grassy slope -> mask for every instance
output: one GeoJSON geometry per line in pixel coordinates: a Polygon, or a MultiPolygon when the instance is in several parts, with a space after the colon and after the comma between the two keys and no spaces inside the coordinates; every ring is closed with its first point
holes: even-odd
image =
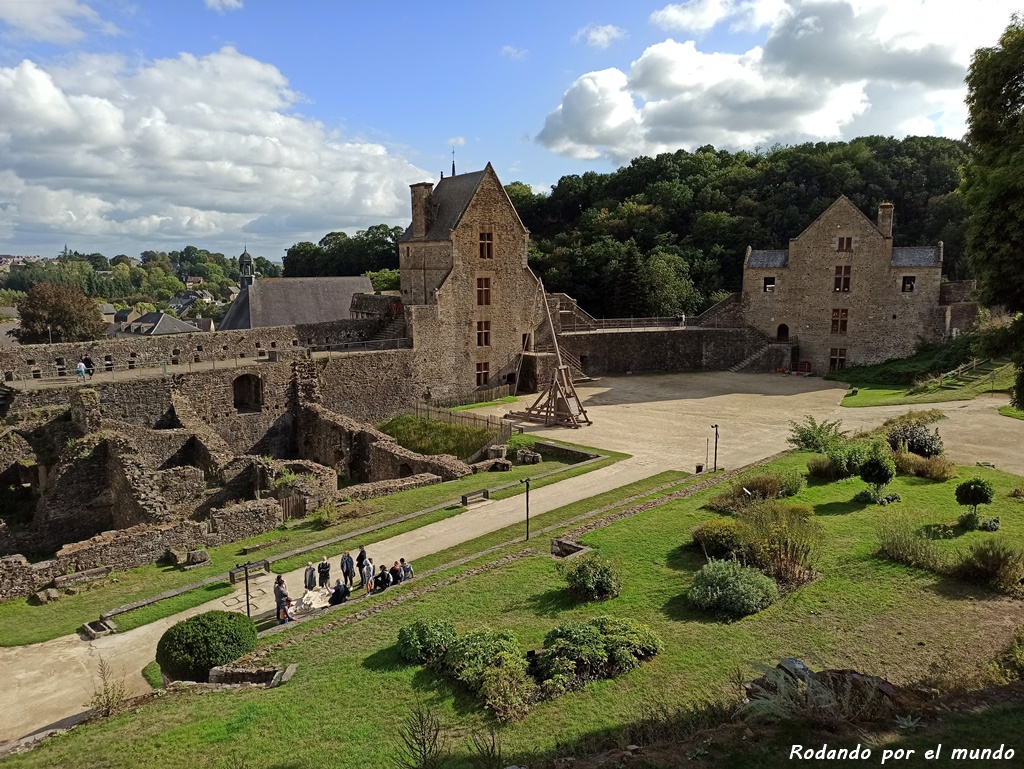
{"type": "Polygon", "coordinates": [[[849,407],[859,407],[893,405],[912,405],[973,399],[988,392],[1008,392],[1014,382],[1014,370],[1012,365],[1005,365],[996,369],[994,381],[986,374],[971,380],[965,379],[939,387],[936,383],[923,391],[913,392],[908,387],[897,385],[874,384],[869,381],[851,381],[850,386],[859,388],[858,394],[845,396],[841,405],[849,407]]]}
{"type": "MultiPolygon", "coordinates": [[[[379,513],[322,530],[305,523],[286,530],[275,530],[238,542],[210,549],[211,565],[187,572],[165,565],[151,565],[112,574],[112,578],[74,596],[66,596],[55,602],[40,606],[21,599],[0,604],[0,646],[15,646],[36,643],[72,633],[85,622],[97,618],[102,611],[225,572],[240,562],[242,546],[279,539],[286,540],[258,552],[257,557],[269,557],[377,524],[458,498],[461,494],[487,486],[495,486],[553,470],[563,471],[534,483],[534,488],[598,469],[623,459],[628,455],[591,448],[604,454],[607,458],[585,466],[573,466],[562,460],[547,460],[538,465],[515,467],[511,472],[481,476],[472,475],[447,483],[413,489],[370,502],[382,509],[379,513]]],[[[119,626],[135,627],[192,607],[227,593],[212,593],[203,588],[115,619],[119,626]]],[[[457,505],[388,527],[361,538],[369,544],[463,512],[464,508],[457,505]]],[[[272,567],[279,573],[301,566],[307,561],[336,553],[340,545],[333,545],[322,550],[280,561],[272,567]]],[[[524,486],[517,485],[494,496],[498,498],[524,493],[524,486]]]]}
{"type": "Polygon", "coordinates": [[[475,453],[490,440],[497,435],[497,428],[478,427],[455,423],[449,423],[427,419],[407,414],[402,414],[378,425],[378,429],[394,438],[403,447],[415,452],[427,455],[450,454],[465,460],[475,453]]]}
{"type": "MultiPolygon", "coordinates": [[[[816,666],[853,667],[903,682],[920,677],[932,662],[954,667],[982,662],[1003,643],[1024,614],[1021,604],[873,557],[876,523],[902,511],[940,521],[954,519],[959,511],[952,496],[956,480],[943,484],[900,478],[891,487],[908,501],[892,507],[854,505],[847,500],[864,484],[854,481],[805,488],[799,498],[812,503],[827,535],[820,566],[824,576],[756,616],[726,625],[690,609],[683,595],[702,559],[684,544],[693,525],[714,515],[699,508],[708,493],[667,504],[587,535],[583,540],[622,567],[624,588],[621,597],[605,604],[581,605],[567,598],[549,556],[533,557],[478,576],[366,620],[274,652],[277,662],[299,662],[297,677],[282,689],[165,698],[140,710],[80,729],[6,761],[12,767],[169,767],[222,760],[236,752],[253,767],[388,766],[405,709],[418,698],[461,731],[485,723],[476,703],[427,670],[401,662],[393,645],[398,626],[417,618],[446,616],[464,630],[488,624],[514,631],[526,649],[540,646],[547,631],[565,619],[607,613],[630,616],[650,624],[666,642],[664,654],[630,674],[535,707],[526,720],[502,730],[507,749],[517,753],[551,749],[637,718],[647,703],[680,704],[714,696],[728,686],[738,666],[750,672],[749,663],[796,655],[816,666]],[[368,693],[382,707],[367,706],[368,693]]],[[[963,467],[962,478],[976,473],[994,480],[998,499],[986,513],[1003,516],[1003,536],[1024,545],[1024,507],[1005,496],[1021,479],[994,470],[963,467]]],[[[777,462],[780,467],[802,467],[809,455],[796,453],[777,462]]],[[[973,533],[943,545],[955,547],[985,534],[973,533]]],[[[461,744],[456,767],[468,766],[461,744]]]]}
{"type": "Polygon", "coordinates": [[[517,400],[516,396],[509,395],[495,400],[463,405],[451,408],[452,411],[460,411],[492,406],[508,403],[515,403],[517,400]]]}
{"type": "Polygon", "coordinates": [[[1009,404],[998,409],[1000,414],[1013,418],[1024,420],[1024,411],[1018,410],[1009,404]]]}

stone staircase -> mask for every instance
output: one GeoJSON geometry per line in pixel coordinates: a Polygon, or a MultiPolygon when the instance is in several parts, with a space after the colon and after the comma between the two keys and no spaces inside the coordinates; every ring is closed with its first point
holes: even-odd
{"type": "Polygon", "coordinates": [[[368,342],[398,339],[407,337],[406,328],[406,324],[404,316],[400,316],[391,319],[387,321],[375,332],[371,336],[367,338],[368,342]]]}
{"type": "MultiPolygon", "coordinates": [[[[559,350],[563,364],[568,365],[570,369],[571,380],[575,383],[590,381],[593,379],[584,372],[581,361],[575,355],[560,347],[559,350]]],[[[554,345],[548,344],[540,344],[534,346],[534,352],[554,354],[555,350],[554,345]]]]}
{"type": "Polygon", "coordinates": [[[747,368],[754,363],[764,357],[767,352],[775,348],[782,347],[791,349],[799,344],[798,338],[794,336],[784,340],[774,339],[764,335],[761,347],[738,363],[728,368],[727,370],[734,373],[739,372],[747,368]]]}

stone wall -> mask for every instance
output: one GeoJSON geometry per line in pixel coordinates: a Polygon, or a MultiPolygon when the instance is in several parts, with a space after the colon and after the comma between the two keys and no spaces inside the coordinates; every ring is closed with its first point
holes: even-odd
{"type": "Polygon", "coordinates": [[[75,380],[75,364],[83,354],[92,357],[101,380],[109,365],[118,371],[136,367],[153,366],[167,360],[169,373],[187,372],[189,363],[206,363],[212,361],[306,357],[306,348],[314,345],[355,343],[365,340],[381,327],[380,319],[351,319],[319,324],[263,328],[209,333],[178,334],[168,336],[106,339],[85,343],[61,343],[50,345],[28,345],[0,349],[0,379],[10,380],[19,375],[31,378],[35,373],[44,377],[54,377],[63,369],[70,382],[75,380]]]}
{"type": "Polygon", "coordinates": [[[70,407],[71,421],[81,436],[100,430],[101,412],[98,395],[93,388],[77,388],[70,393],[70,407]]]}
{"type": "Polygon", "coordinates": [[[0,558],[0,602],[31,594],[50,584],[56,577],[101,566],[108,566],[121,571],[161,561],[167,550],[188,550],[205,547],[213,547],[276,529],[284,518],[277,500],[268,499],[240,504],[214,513],[209,523],[188,520],[161,526],[139,525],[117,531],[107,531],[91,538],[62,547],[53,559],[32,564],[19,554],[0,558]]]}
{"type": "Polygon", "coordinates": [[[698,316],[688,321],[692,324],[710,327],[741,328],[747,326],[748,322],[745,318],[741,300],[743,296],[739,293],[733,293],[698,316]]]}
{"type": "Polygon", "coordinates": [[[406,478],[401,478],[357,484],[339,490],[338,496],[347,496],[353,499],[370,499],[424,486],[436,484],[442,482],[441,477],[428,473],[414,475],[406,478]]]}
{"type": "Polygon", "coordinates": [[[374,441],[369,448],[370,481],[388,480],[422,474],[432,474],[440,476],[446,482],[472,473],[472,469],[458,458],[448,455],[422,455],[402,447],[391,439],[387,441],[374,441]]]}
{"type": "Polygon", "coordinates": [[[954,281],[942,282],[940,285],[940,304],[953,304],[973,301],[976,288],[976,281],[972,280],[965,280],[961,281],[954,281]]]}
{"type": "Polygon", "coordinates": [[[763,335],[749,328],[698,328],[690,327],[677,329],[577,332],[562,334],[561,345],[581,361],[584,372],[591,376],[635,372],[679,371],[688,370],[721,370],[737,364],[764,346],[765,342],[763,335]]]}

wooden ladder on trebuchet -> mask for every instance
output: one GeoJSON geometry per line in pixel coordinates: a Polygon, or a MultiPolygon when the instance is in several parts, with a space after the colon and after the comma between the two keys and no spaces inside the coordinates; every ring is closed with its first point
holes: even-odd
{"type": "Polygon", "coordinates": [[[546,296],[542,283],[538,278],[538,289],[545,310],[548,327],[551,333],[556,361],[556,367],[550,384],[542,390],[536,401],[523,412],[511,412],[504,417],[513,419],[543,424],[547,426],[558,426],[575,428],[592,423],[581,403],[572,381],[570,366],[566,365],[563,361],[546,296]]]}

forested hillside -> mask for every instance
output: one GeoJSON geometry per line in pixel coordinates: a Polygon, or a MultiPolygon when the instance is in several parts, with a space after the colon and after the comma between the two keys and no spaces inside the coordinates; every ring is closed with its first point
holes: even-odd
{"type": "Polygon", "coordinates": [[[745,248],[783,248],[843,193],[873,220],[880,201],[895,203],[894,241],[896,246],[932,244],[940,240],[945,244],[945,273],[951,278],[965,277],[967,267],[963,257],[966,210],[955,192],[968,151],[964,142],[932,137],[889,138],[865,137],[846,142],[820,143],[780,148],[763,153],[717,151],[711,147],[635,159],[627,166],[606,174],[592,173],[562,177],[547,195],[534,194],[526,184],[515,182],[505,187],[532,236],[530,263],[550,291],[566,292],[597,317],[691,314],[707,307],[723,292],[739,290],[745,248]]]}

